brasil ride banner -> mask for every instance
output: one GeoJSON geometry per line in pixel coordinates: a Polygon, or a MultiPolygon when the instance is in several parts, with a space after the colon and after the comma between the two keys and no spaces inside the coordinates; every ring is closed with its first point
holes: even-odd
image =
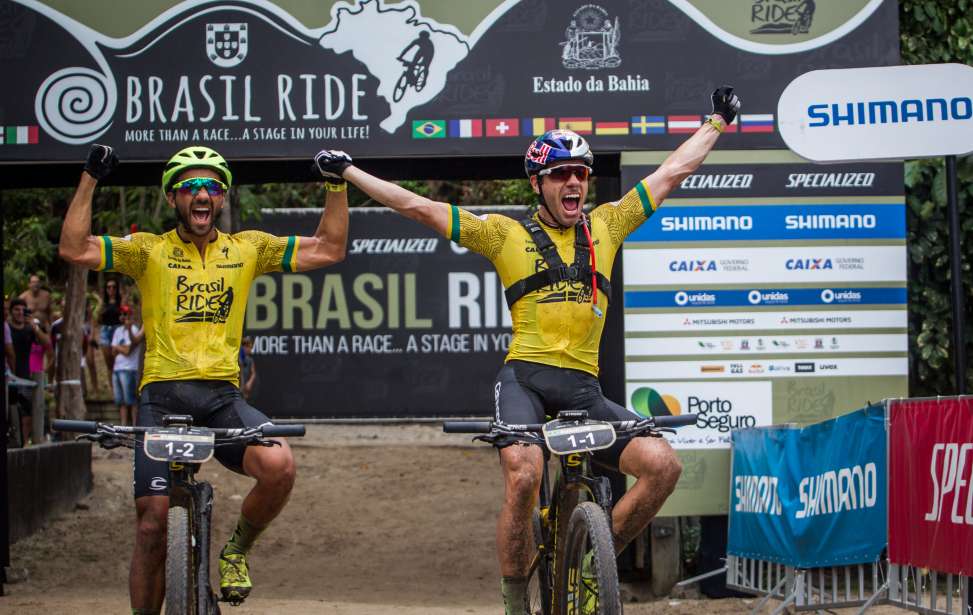
{"type": "Polygon", "coordinates": [[[872,406],[804,428],[770,427],[736,430],[732,434],[733,452],[728,553],[805,568],[875,562],[886,545],[885,519],[886,515],[886,440],[883,406],[872,406]]]}
{"type": "Polygon", "coordinates": [[[973,397],[950,398],[894,401],[890,407],[889,464],[889,559],[891,563],[926,568],[946,573],[973,576],[973,397]]]}

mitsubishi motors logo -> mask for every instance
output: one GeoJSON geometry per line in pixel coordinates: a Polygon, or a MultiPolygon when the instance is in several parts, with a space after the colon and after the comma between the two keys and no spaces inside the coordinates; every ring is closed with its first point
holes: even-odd
{"type": "Polygon", "coordinates": [[[225,68],[233,67],[239,64],[245,59],[248,49],[248,28],[246,23],[216,23],[206,25],[206,55],[216,65],[225,68]]]}

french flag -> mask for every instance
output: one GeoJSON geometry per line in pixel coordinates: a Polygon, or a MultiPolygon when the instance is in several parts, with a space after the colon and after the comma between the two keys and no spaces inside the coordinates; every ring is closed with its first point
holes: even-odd
{"type": "Polygon", "coordinates": [[[482,120],[478,119],[457,119],[449,121],[449,136],[462,138],[483,137],[482,120]]]}

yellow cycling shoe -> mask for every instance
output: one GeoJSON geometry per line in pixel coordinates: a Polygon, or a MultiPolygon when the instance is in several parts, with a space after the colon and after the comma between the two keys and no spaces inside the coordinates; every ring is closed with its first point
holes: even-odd
{"type": "Polygon", "coordinates": [[[243,602],[248,596],[252,588],[245,554],[225,553],[225,547],[219,558],[220,588],[224,601],[236,604],[243,602]]]}

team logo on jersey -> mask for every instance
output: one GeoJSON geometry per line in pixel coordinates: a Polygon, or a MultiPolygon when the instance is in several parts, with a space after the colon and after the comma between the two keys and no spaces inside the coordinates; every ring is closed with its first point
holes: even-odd
{"type": "Polygon", "coordinates": [[[617,67],[622,63],[618,48],[620,40],[620,26],[617,16],[613,21],[602,7],[592,4],[585,4],[575,11],[565,32],[566,41],[559,43],[562,47],[562,65],[568,69],[586,69],[591,70],[617,67]]]}
{"type": "Polygon", "coordinates": [[[179,247],[173,247],[172,252],[172,256],[176,258],[183,258],[185,255],[183,250],[179,247]]]}
{"type": "Polygon", "coordinates": [[[175,323],[207,322],[217,324],[225,323],[229,316],[234,298],[233,288],[226,285],[225,279],[221,278],[217,281],[194,283],[189,281],[188,277],[184,275],[179,275],[176,281],[176,305],[175,312],[180,315],[175,319],[175,323]]]}
{"type": "Polygon", "coordinates": [[[246,23],[212,23],[206,25],[206,55],[216,65],[225,68],[233,67],[239,64],[245,59],[248,49],[248,29],[246,23]]]}

